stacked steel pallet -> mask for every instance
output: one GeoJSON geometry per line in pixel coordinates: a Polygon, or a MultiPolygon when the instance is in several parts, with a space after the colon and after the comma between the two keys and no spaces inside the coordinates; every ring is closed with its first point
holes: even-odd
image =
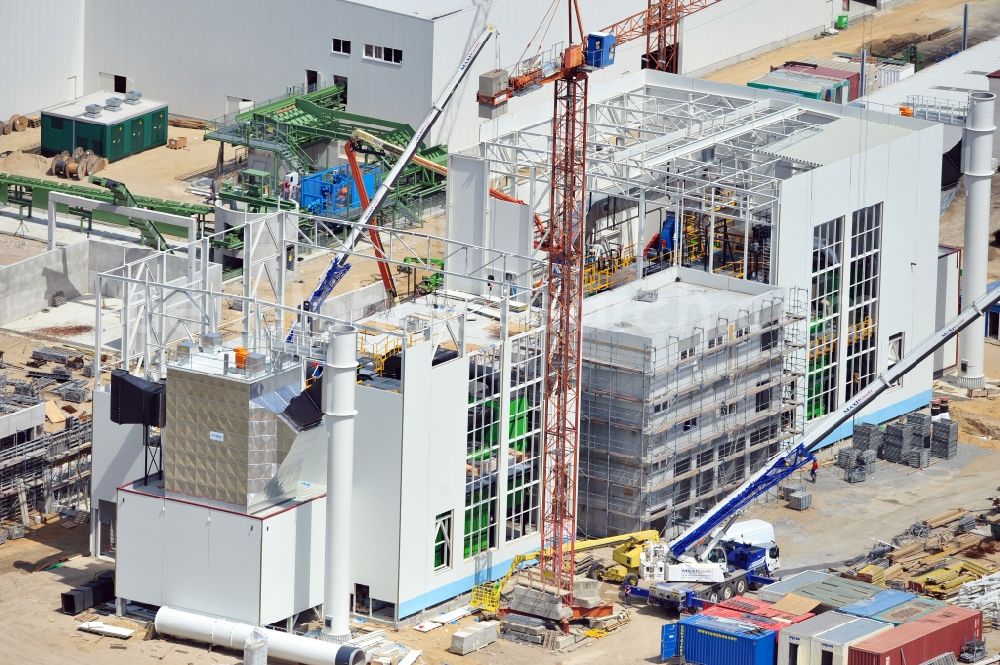
{"type": "Polygon", "coordinates": [[[929,414],[917,412],[906,415],[906,424],[913,426],[915,438],[914,445],[918,445],[926,449],[930,448],[931,435],[932,429],[932,419],[929,414]]]}
{"type": "Polygon", "coordinates": [[[908,465],[913,468],[922,469],[930,465],[930,450],[923,448],[914,448],[909,451],[908,456],[908,465]]]}
{"type": "Polygon", "coordinates": [[[958,449],[958,425],[955,421],[949,420],[939,420],[933,423],[931,441],[930,454],[935,457],[946,459],[952,459],[957,455],[958,449]]]}
{"type": "Polygon", "coordinates": [[[852,447],[857,450],[862,451],[878,451],[882,444],[883,438],[883,432],[877,425],[869,423],[859,423],[854,425],[852,447]]]}
{"type": "Polygon", "coordinates": [[[915,449],[915,434],[913,425],[901,423],[892,423],[886,427],[883,442],[883,458],[890,462],[908,464],[910,450],[915,449]]]}

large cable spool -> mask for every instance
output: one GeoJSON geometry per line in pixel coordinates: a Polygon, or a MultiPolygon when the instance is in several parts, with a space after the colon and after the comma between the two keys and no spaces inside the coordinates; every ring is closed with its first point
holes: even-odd
{"type": "Polygon", "coordinates": [[[12,121],[13,125],[13,130],[18,132],[25,131],[28,127],[28,121],[27,117],[21,115],[17,115],[12,121]]]}
{"type": "Polygon", "coordinates": [[[66,163],[66,177],[75,177],[79,170],[79,163],[76,161],[71,159],[70,161],[66,163]]]}
{"type": "Polygon", "coordinates": [[[0,134],[4,135],[8,135],[12,132],[12,127],[7,123],[0,121],[0,134]]]}

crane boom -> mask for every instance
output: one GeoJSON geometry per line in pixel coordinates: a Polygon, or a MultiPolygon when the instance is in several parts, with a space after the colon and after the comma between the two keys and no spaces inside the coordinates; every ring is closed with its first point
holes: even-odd
{"type": "Polygon", "coordinates": [[[682,556],[760,495],[772,488],[814,458],[812,454],[826,437],[929,356],[936,350],[978,319],[986,309],[1000,300],[1000,285],[974,301],[956,317],[921,342],[901,358],[899,362],[878,376],[870,384],[841,406],[808,429],[795,446],[774,456],[759,470],[676,537],[668,543],[668,549],[674,557],[682,556]]]}
{"type": "Polygon", "coordinates": [[[438,120],[463,79],[495,30],[492,25],[487,25],[475,41],[452,77],[435,100],[431,109],[420,124],[399,158],[382,182],[379,188],[352,228],[344,244],[345,249],[337,253],[308,300],[310,311],[317,311],[349,268],[347,261],[351,251],[386,200],[399,177],[416,152],[432,126],[438,120]]]}

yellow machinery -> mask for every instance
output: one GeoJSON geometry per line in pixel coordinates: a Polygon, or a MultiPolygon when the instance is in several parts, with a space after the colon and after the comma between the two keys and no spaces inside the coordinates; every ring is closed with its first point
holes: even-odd
{"type": "MultiPolygon", "coordinates": [[[[659,541],[659,533],[656,529],[603,538],[577,541],[575,545],[575,551],[579,552],[614,545],[612,564],[594,563],[588,573],[589,577],[618,584],[629,579],[634,583],[638,581],[638,572],[640,561],[640,555],[646,543],[659,541]]],[[[470,604],[489,612],[497,612],[500,608],[501,593],[503,588],[523,563],[539,559],[540,551],[515,556],[506,574],[499,580],[482,584],[473,588],[470,604]]]]}

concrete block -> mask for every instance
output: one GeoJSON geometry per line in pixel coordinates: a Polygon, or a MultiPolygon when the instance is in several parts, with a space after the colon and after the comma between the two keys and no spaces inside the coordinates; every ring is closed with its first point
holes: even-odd
{"type": "Polygon", "coordinates": [[[559,634],[554,637],[553,642],[553,650],[557,650],[565,648],[574,644],[583,637],[580,635],[574,634],[559,634]]]}
{"type": "Polygon", "coordinates": [[[562,607],[561,600],[544,591],[518,586],[511,595],[510,608],[518,612],[534,616],[557,620],[572,617],[572,609],[562,607]]]}
{"type": "Polygon", "coordinates": [[[592,579],[580,579],[574,581],[574,597],[579,596],[584,596],[599,595],[599,581],[592,579]]]}
{"type": "Polygon", "coordinates": [[[506,622],[505,627],[506,631],[510,633],[512,632],[527,636],[532,636],[543,637],[547,629],[544,625],[532,626],[506,622]]]}
{"type": "Polygon", "coordinates": [[[451,652],[463,656],[478,650],[496,641],[498,636],[498,624],[495,620],[469,626],[458,631],[452,635],[451,652]]]}

